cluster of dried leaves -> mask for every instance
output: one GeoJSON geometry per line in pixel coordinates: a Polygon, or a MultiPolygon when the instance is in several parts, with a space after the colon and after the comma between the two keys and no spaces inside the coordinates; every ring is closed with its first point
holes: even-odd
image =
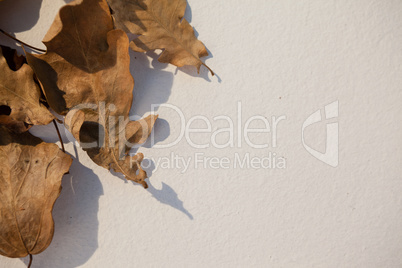
{"type": "Polygon", "coordinates": [[[62,176],[69,171],[72,160],[70,156],[60,150],[57,145],[46,143],[26,131],[33,125],[45,125],[55,121],[55,117],[50,110],[64,117],[64,125],[81,144],[92,160],[100,166],[122,173],[127,179],[141,184],[146,188],[146,172],[141,168],[142,154],[128,155],[132,145],[144,143],[151,132],[157,116],[149,116],[138,121],[129,121],[129,111],[132,103],[134,80],[129,69],[129,46],[138,53],[156,49],[164,49],[158,60],[178,66],[193,65],[199,70],[202,64],[213,73],[199,58],[208,55],[204,45],[195,37],[193,29],[183,17],[186,7],[186,0],[76,0],[61,8],[43,41],[47,48],[46,53],[41,55],[26,53],[26,57],[17,55],[16,50],[0,46],[0,254],[10,257],[21,257],[42,252],[48,247],[53,237],[54,227],[52,216],[53,205],[60,193],[62,176]],[[127,33],[138,35],[130,44],[127,33]]]}

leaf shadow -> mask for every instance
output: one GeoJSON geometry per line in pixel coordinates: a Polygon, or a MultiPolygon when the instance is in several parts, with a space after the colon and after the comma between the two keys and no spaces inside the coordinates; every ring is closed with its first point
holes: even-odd
{"type": "Polygon", "coordinates": [[[42,3],[42,0],[32,0],[28,1],[24,0],[13,0],[11,1],[6,1],[0,2],[1,15],[0,18],[0,25],[7,25],[7,28],[1,29],[7,32],[21,32],[29,30],[36,24],[39,19],[40,15],[40,11],[42,3]]]}
{"type": "Polygon", "coordinates": [[[148,192],[151,193],[153,198],[154,198],[161,203],[164,204],[168,205],[180,211],[186,215],[190,220],[193,220],[193,217],[191,213],[186,209],[185,209],[183,201],[178,198],[178,194],[170,186],[163,182],[162,183],[162,188],[160,189],[156,189],[150,182],[149,185],[148,192]]]}
{"type": "Polygon", "coordinates": [[[192,11],[191,7],[187,2],[187,4],[184,16],[183,18],[187,20],[190,24],[192,20],[192,11]]]}
{"type": "MultiPolygon", "coordinates": [[[[61,195],[56,201],[53,212],[53,216],[55,223],[55,231],[53,240],[48,249],[42,253],[34,256],[34,267],[77,267],[85,264],[94,253],[98,247],[98,236],[99,224],[98,219],[99,199],[103,194],[103,188],[98,176],[94,174],[92,170],[81,164],[78,160],[78,155],[76,150],[76,156],[70,169],[70,173],[63,178],[61,195]]],[[[27,258],[22,260],[27,263],[27,258]]]]}
{"type": "MultiPolygon", "coordinates": [[[[171,89],[173,85],[173,73],[162,70],[169,64],[161,63],[156,59],[157,56],[155,52],[141,53],[130,51],[131,61],[131,72],[135,78],[134,101],[130,113],[130,117],[142,117],[149,111],[157,112],[158,107],[153,105],[163,104],[167,102],[171,93],[171,89]],[[151,61],[150,57],[155,59],[151,61]]],[[[162,189],[158,190],[148,182],[149,187],[148,190],[151,195],[162,204],[168,205],[182,212],[192,220],[194,216],[184,208],[183,203],[179,198],[177,193],[166,183],[162,182],[162,189]]],[[[170,125],[165,119],[159,118],[156,122],[150,138],[141,147],[151,148],[156,144],[168,138],[170,134],[170,125]]],[[[149,177],[152,177],[152,170],[156,169],[153,160],[147,159],[152,162],[146,170],[149,177]]],[[[139,148],[131,149],[130,154],[135,154],[139,148]]],[[[126,181],[121,174],[113,173],[126,181]]]]}
{"type": "MultiPolygon", "coordinates": [[[[152,197],[162,204],[167,205],[183,213],[191,220],[193,220],[193,216],[184,206],[184,202],[180,199],[178,195],[174,189],[164,182],[162,182],[162,189],[156,189],[149,180],[147,181],[148,187],[146,190],[152,195],[152,197]]],[[[155,162],[151,159],[145,159],[149,162],[144,170],[146,171],[149,178],[152,176],[152,172],[155,168],[155,162]]],[[[111,173],[122,180],[126,183],[129,183],[122,174],[111,170],[111,173]]],[[[143,187],[135,182],[130,182],[134,185],[138,187],[143,187]]]]}
{"type": "MultiPolygon", "coordinates": [[[[50,124],[42,126],[37,125],[33,125],[29,130],[30,133],[37,137],[39,137],[46,142],[51,143],[55,143],[59,142],[59,140],[56,129],[55,128],[53,123],[50,123],[50,124]]],[[[66,144],[76,141],[72,134],[65,128],[64,124],[57,122],[56,121],[63,143],[66,144]]],[[[62,117],[58,117],[61,118],[62,120],[62,117]]]]}
{"type": "Polygon", "coordinates": [[[135,80],[135,87],[133,93],[133,101],[129,116],[136,115],[141,117],[150,111],[157,111],[157,107],[154,106],[158,104],[166,103],[169,98],[173,84],[173,74],[167,71],[163,71],[167,64],[152,61],[152,67],[148,56],[155,54],[154,52],[140,53],[130,50],[131,63],[130,70],[135,80]]]}

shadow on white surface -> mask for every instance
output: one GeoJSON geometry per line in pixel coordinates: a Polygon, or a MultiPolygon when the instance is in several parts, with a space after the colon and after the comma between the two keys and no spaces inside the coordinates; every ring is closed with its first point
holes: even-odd
{"type": "MultiPolygon", "coordinates": [[[[152,110],[152,105],[166,103],[169,98],[173,84],[173,73],[164,70],[168,65],[157,61],[152,63],[152,67],[150,60],[156,55],[154,52],[140,53],[130,50],[131,63],[130,70],[135,80],[135,85],[133,93],[134,99],[130,112],[130,115],[137,115],[141,117],[152,110]]],[[[154,109],[155,113],[158,109],[154,109]]]]}
{"type": "MultiPolygon", "coordinates": [[[[157,108],[151,106],[153,105],[166,103],[170,97],[174,77],[172,73],[164,70],[169,64],[161,63],[156,59],[160,56],[152,51],[146,53],[139,53],[130,51],[130,55],[132,60],[131,72],[135,80],[134,99],[130,114],[142,117],[147,113],[151,111],[157,112],[157,108]]],[[[148,182],[149,187],[148,190],[156,200],[163,204],[168,205],[182,212],[192,221],[193,217],[190,212],[185,209],[183,203],[178,197],[177,193],[166,183],[162,182],[162,189],[158,190],[148,182]]],[[[149,138],[143,147],[147,148],[152,148],[152,146],[167,139],[170,134],[170,127],[168,121],[159,117],[154,126],[153,132],[154,138],[152,142],[149,138]]],[[[155,168],[155,164],[152,160],[148,160],[151,161],[148,168],[144,168],[149,178],[152,178],[152,172],[155,168]]],[[[113,173],[117,176],[126,181],[121,174],[113,173]]],[[[132,154],[137,153],[138,147],[130,152],[132,154]]]]}
{"type": "Polygon", "coordinates": [[[0,17],[0,28],[5,31],[9,33],[21,32],[29,30],[36,24],[39,19],[39,12],[42,4],[42,0],[28,0],[30,1],[22,0],[14,0],[8,1],[0,2],[0,9],[2,10],[2,14],[0,17]]]}
{"type": "Polygon", "coordinates": [[[161,203],[164,204],[168,205],[184,213],[191,220],[193,220],[193,217],[191,213],[186,209],[184,207],[183,201],[181,201],[178,197],[177,193],[170,186],[163,182],[162,183],[162,189],[157,189],[150,183],[148,183],[149,187],[147,190],[151,193],[153,198],[154,198],[161,203]]]}

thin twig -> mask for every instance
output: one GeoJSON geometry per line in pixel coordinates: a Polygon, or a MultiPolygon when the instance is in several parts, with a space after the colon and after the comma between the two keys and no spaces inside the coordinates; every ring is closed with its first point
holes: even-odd
{"type": "MultiPolygon", "coordinates": [[[[61,135],[59,131],[59,129],[55,120],[53,120],[54,125],[56,129],[60,142],[61,144],[62,150],[65,154],[65,150],[63,141],[61,135]]],[[[69,171],[68,171],[64,174],[69,174],[69,171]]]]}
{"type": "Polygon", "coordinates": [[[25,46],[38,51],[43,52],[44,52],[45,54],[46,50],[40,49],[32,46],[14,37],[1,29],[0,28],[0,32],[7,36],[8,37],[25,46]]]}
{"type": "Polygon", "coordinates": [[[32,263],[33,258],[32,254],[29,254],[29,263],[27,267],[28,268],[30,268],[32,263]]]}
{"type": "Polygon", "coordinates": [[[60,133],[59,130],[59,129],[55,120],[53,120],[54,125],[56,129],[59,139],[61,143],[62,151],[65,152],[64,144],[60,133]]]}

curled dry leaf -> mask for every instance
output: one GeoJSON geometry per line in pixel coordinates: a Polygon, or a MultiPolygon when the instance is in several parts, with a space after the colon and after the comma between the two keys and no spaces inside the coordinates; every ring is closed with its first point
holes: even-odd
{"type": "Polygon", "coordinates": [[[165,49],[159,58],[159,62],[170,63],[180,67],[186,65],[192,65],[196,67],[199,73],[200,66],[203,65],[214,75],[213,71],[199,59],[199,58],[209,55],[203,43],[196,38],[192,26],[183,18],[187,4],[185,0],[107,0],[115,13],[114,15],[117,26],[133,34],[140,36],[132,41],[131,47],[134,51],[141,52],[158,49],[165,49]]]}
{"type": "Polygon", "coordinates": [[[156,115],[137,121],[130,121],[128,117],[132,102],[132,93],[134,82],[129,69],[130,59],[128,51],[129,42],[126,34],[121,30],[114,30],[112,19],[108,5],[105,0],[75,0],[61,9],[44,40],[47,50],[46,54],[38,56],[27,54],[27,59],[43,86],[49,105],[60,114],[67,114],[65,124],[94,162],[103,167],[117,171],[125,175],[126,179],[134,181],[147,187],[145,180],[147,176],[145,171],[140,166],[144,155],[138,154],[132,157],[127,155],[133,144],[144,142],[149,135],[156,119],[156,115]]]}
{"type": "Polygon", "coordinates": [[[51,122],[54,118],[53,116],[44,105],[40,103],[41,91],[39,87],[34,80],[33,71],[30,66],[24,64],[25,60],[24,57],[18,56],[15,50],[3,47],[0,47],[0,124],[5,125],[17,132],[22,132],[27,130],[30,125],[45,125],[51,122]]]}
{"type": "Polygon", "coordinates": [[[0,126],[0,180],[0,254],[9,257],[24,257],[30,254],[38,254],[45,250],[51,242],[54,231],[54,224],[52,216],[53,205],[60,193],[62,176],[68,171],[72,161],[71,157],[61,151],[57,145],[46,143],[27,132],[20,134],[11,133],[6,127],[0,126]]]}

